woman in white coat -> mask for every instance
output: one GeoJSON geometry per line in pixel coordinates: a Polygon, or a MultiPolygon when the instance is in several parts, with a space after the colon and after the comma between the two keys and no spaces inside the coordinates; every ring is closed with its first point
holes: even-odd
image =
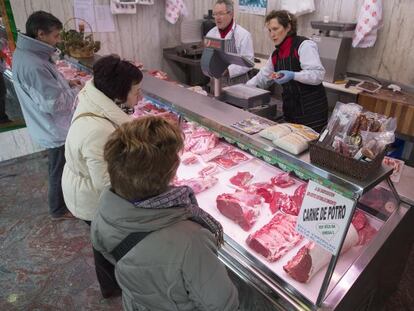
{"type": "MultiPolygon", "coordinates": [[[[143,76],[140,70],[130,62],[122,60],[117,56],[112,55],[101,58],[93,65],[93,80],[88,81],[77,97],[77,105],[67,137],[65,145],[65,155],[66,161],[62,178],[62,186],[65,202],[71,213],[76,217],[90,223],[96,213],[100,194],[105,187],[110,185],[109,177],[106,163],[103,158],[104,146],[110,134],[123,123],[133,120],[121,107],[133,108],[140,98],[140,86],[143,76]]],[[[96,272],[103,296],[108,298],[120,290],[114,276],[113,267],[99,252],[94,250],[96,272]]]]}

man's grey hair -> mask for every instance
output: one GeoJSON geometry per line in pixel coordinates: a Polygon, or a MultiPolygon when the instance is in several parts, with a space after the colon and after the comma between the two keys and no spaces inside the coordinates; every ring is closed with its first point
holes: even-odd
{"type": "Polygon", "coordinates": [[[215,5],[220,4],[225,4],[226,6],[227,11],[230,12],[234,12],[234,5],[232,0],[217,0],[215,4],[215,5]]]}

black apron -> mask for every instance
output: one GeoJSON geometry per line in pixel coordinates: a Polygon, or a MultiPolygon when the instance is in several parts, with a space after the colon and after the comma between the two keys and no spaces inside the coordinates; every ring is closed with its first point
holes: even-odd
{"type": "MultiPolygon", "coordinates": [[[[325,90],[322,84],[316,85],[309,85],[293,80],[282,85],[283,91],[282,95],[284,118],[287,122],[302,124],[310,127],[319,132],[326,126],[328,117],[328,103],[325,90]]],[[[303,41],[308,39],[304,37],[295,36],[287,37],[276,49],[272,55],[272,61],[275,72],[282,70],[287,70],[297,72],[302,70],[300,64],[298,50],[300,45],[303,41]]]]}

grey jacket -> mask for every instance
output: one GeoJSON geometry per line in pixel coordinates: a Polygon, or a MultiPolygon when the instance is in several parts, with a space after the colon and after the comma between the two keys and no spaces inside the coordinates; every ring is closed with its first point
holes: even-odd
{"type": "Polygon", "coordinates": [[[181,208],[150,209],[137,207],[107,189],[102,193],[100,206],[91,227],[92,241],[95,248],[111,261],[115,261],[109,253],[130,233],[154,231],[139,243],[116,264],[115,274],[119,284],[122,288],[124,309],[129,311],[136,310],[178,311],[197,310],[238,310],[238,295],[235,287],[229,278],[224,266],[217,257],[217,250],[214,236],[209,231],[193,221],[187,220],[190,216],[188,209],[181,208]]]}
{"type": "Polygon", "coordinates": [[[63,76],[57,69],[54,63],[50,60],[56,49],[52,46],[19,33],[16,45],[16,49],[13,55],[12,69],[13,77],[13,84],[22,109],[25,120],[30,133],[33,138],[37,143],[46,148],[53,148],[61,146],[64,144],[74,110],[73,104],[76,96],[76,92],[70,88],[68,83],[63,76]]]}

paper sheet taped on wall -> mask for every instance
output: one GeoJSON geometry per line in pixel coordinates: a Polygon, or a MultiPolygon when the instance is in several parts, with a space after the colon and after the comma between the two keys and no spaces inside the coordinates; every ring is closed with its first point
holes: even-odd
{"type": "Polygon", "coordinates": [[[281,3],[281,8],[282,10],[286,10],[288,11],[296,16],[298,16],[310,13],[315,11],[315,5],[314,0],[282,0],[281,3]]]}

